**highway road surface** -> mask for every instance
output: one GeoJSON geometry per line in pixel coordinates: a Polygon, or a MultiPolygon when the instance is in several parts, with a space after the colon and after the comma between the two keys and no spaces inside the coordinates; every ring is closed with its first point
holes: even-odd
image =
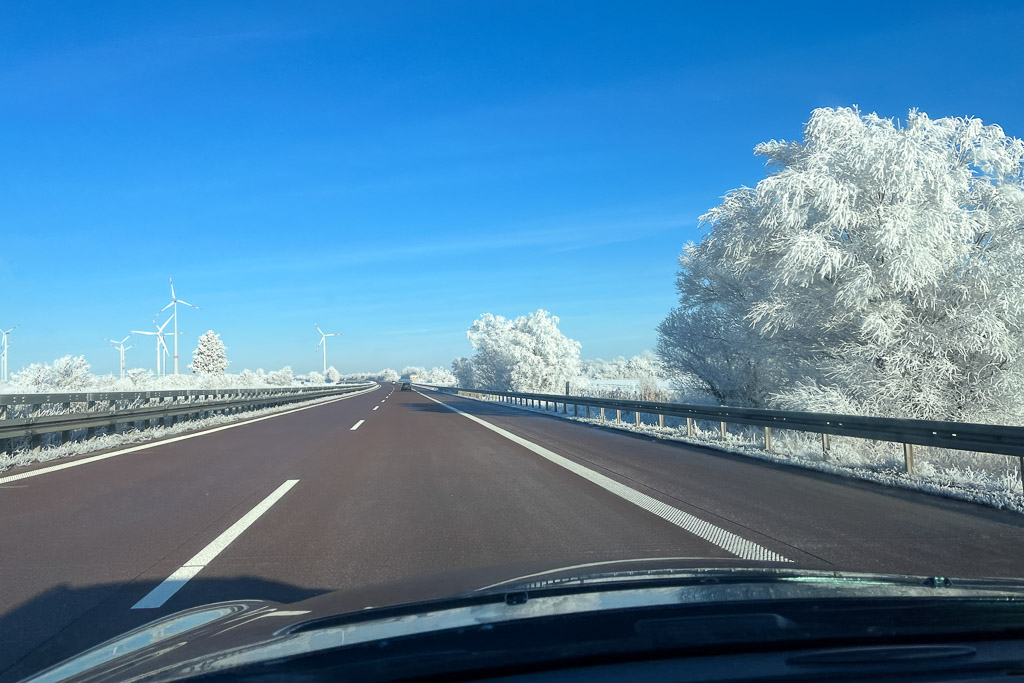
{"type": "Polygon", "coordinates": [[[98,459],[84,457],[0,473],[0,672],[0,681],[15,680],[137,625],[189,606],[242,597],[293,602],[329,591],[345,591],[351,609],[448,595],[555,568],[637,558],[680,558],[678,564],[718,567],[765,565],[954,576],[1024,576],[1024,516],[622,432],[453,396],[405,391],[384,383],[376,391],[98,459]]]}

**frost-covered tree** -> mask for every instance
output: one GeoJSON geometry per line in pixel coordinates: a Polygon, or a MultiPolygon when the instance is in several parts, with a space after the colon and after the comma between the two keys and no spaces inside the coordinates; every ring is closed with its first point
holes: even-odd
{"type": "Polygon", "coordinates": [[[321,373],[317,371],[311,371],[308,376],[308,382],[311,384],[324,384],[325,376],[321,373]]]}
{"type": "Polygon", "coordinates": [[[395,382],[399,381],[400,377],[398,372],[391,368],[386,368],[379,373],[380,380],[386,382],[395,382]]]}
{"type": "Polygon", "coordinates": [[[400,373],[402,377],[420,376],[426,373],[426,369],[421,366],[405,366],[400,373]]]}
{"type": "Polygon", "coordinates": [[[341,374],[334,366],[330,366],[327,370],[326,377],[327,381],[333,383],[337,383],[341,378],[341,374]]]}
{"type": "Polygon", "coordinates": [[[559,318],[543,310],[510,320],[487,313],[478,318],[466,333],[476,353],[470,358],[455,360],[453,370],[460,383],[479,388],[506,389],[517,391],[562,392],[566,381],[574,379],[579,375],[580,367],[579,358],[580,344],[564,335],[558,328],[559,318]]]}
{"type": "Polygon", "coordinates": [[[79,391],[89,388],[94,382],[94,378],[90,371],[91,367],[84,357],[67,355],[53,361],[52,364],[32,364],[12,376],[12,384],[28,391],[36,392],[49,391],[79,391]]]}
{"type": "Polygon", "coordinates": [[[700,220],[709,230],[699,244],[686,246],[677,283],[681,303],[659,327],[659,354],[673,373],[693,373],[722,401],[896,416],[988,420],[1020,419],[1024,385],[1024,142],[974,118],[931,119],[913,110],[904,123],[845,108],[816,110],[805,127],[803,142],[766,142],[756,147],[773,171],[754,188],[736,189],[700,220]]]}
{"type": "Polygon", "coordinates": [[[423,383],[438,386],[455,386],[456,382],[456,378],[454,374],[445,368],[437,366],[420,375],[420,379],[423,383]]]}
{"type": "Polygon", "coordinates": [[[249,369],[243,369],[237,376],[236,381],[239,386],[248,388],[262,386],[265,380],[265,377],[261,377],[255,372],[249,369]]]}
{"type": "Polygon", "coordinates": [[[285,366],[280,370],[272,371],[267,374],[267,383],[273,386],[291,386],[294,380],[293,371],[290,366],[285,366]]]}
{"type": "Polygon", "coordinates": [[[473,363],[471,359],[466,357],[460,357],[453,360],[452,365],[452,372],[456,379],[456,385],[462,387],[470,388],[478,386],[474,372],[473,363]]]}
{"type": "Polygon", "coordinates": [[[193,361],[189,364],[189,368],[193,373],[207,375],[224,375],[229,363],[226,357],[226,348],[219,336],[211,330],[200,336],[197,347],[193,352],[193,361]]]}

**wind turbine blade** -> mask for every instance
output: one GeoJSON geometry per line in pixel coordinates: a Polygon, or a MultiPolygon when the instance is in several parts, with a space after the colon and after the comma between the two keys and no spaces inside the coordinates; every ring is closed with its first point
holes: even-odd
{"type": "Polygon", "coordinates": [[[173,306],[174,306],[176,300],[172,300],[171,302],[157,312],[158,313],[154,315],[154,318],[173,306]]]}
{"type": "Polygon", "coordinates": [[[131,334],[129,334],[120,341],[119,343],[123,343],[122,344],[126,341],[131,337],[131,334]]]}
{"type": "Polygon", "coordinates": [[[136,345],[134,344],[133,344],[126,347],[125,346],[125,350],[132,348],[136,345]]]}
{"type": "Polygon", "coordinates": [[[320,329],[317,323],[314,323],[314,326],[321,335],[325,335],[324,334],[321,328],[320,329]]]}
{"type": "Polygon", "coordinates": [[[132,332],[133,334],[150,335],[154,335],[158,334],[156,332],[148,331],[141,331],[133,330],[132,332]]]}
{"type": "Polygon", "coordinates": [[[172,296],[172,299],[176,299],[175,295],[173,283],[173,278],[169,276],[170,287],[172,296]]]}
{"type": "Polygon", "coordinates": [[[331,334],[327,334],[324,336],[341,336],[341,333],[332,333],[331,334]]]}
{"type": "Polygon", "coordinates": [[[111,339],[105,339],[105,341],[107,341],[113,344],[117,344],[120,343],[116,341],[111,339]]]}
{"type": "Polygon", "coordinates": [[[177,302],[197,309],[201,308],[185,301],[180,299],[175,301],[177,301],[177,302]]]}

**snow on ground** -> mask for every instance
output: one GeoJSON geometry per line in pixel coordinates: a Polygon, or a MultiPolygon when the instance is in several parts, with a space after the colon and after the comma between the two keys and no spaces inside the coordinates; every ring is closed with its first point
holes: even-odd
{"type": "MultiPolygon", "coordinates": [[[[915,446],[915,476],[905,474],[901,443],[869,442],[851,437],[831,437],[831,447],[827,457],[823,455],[820,435],[773,429],[773,452],[763,450],[762,429],[731,425],[726,440],[722,440],[717,421],[712,429],[700,429],[700,421],[696,424],[693,437],[687,437],[685,419],[666,417],[666,427],[643,423],[639,427],[632,423],[633,413],[623,411],[623,423],[616,423],[614,411],[606,411],[607,421],[603,422],[597,417],[590,418],[503,402],[507,406],[575,421],[638,433],[658,438],[707,446],[746,456],[948,497],[1024,513],[1024,495],[1017,459],[1006,456],[963,452],[915,446]]],[[[641,420],[656,419],[641,413],[641,420]]],[[[591,408],[591,415],[597,415],[596,409],[591,408]]],[[[702,421],[707,427],[711,421],[702,421]]]]}
{"type": "MultiPolygon", "coordinates": [[[[217,415],[202,419],[185,421],[169,426],[160,426],[143,429],[130,429],[118,434],[101,435],[87,440],[69,442],[59,446],[46,447],[37,451],[25,450],[0,455],[0,472],[10,468],[86,454],[149,441],[155,441],[187,432],[205,429],[229,423],[243,421],[266,415],[309,406],[332,400],[337,400],[338,396],[334,395],[305,401],[291,403],[230,415],[217,415]]],[[[373,387],[365,390],[344,394],[346,398],[360,395],[377,388],[373,387]]]]}

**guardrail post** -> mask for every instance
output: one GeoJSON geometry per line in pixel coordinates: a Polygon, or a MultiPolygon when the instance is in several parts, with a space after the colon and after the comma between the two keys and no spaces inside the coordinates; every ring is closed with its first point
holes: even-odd
{"type": "Polygon", "coordinates": [[[764,427],[764,450],[771,452],[772,448],[772,431],[771,427],[764,427]]]}
{"type": "Polygon", "coordinates": [[[605,411],[604,407],[600,407],[600,418],[601,422],[605,422],[606,420],[605,411]]]}
{"type": "Polygon", "coordinates": [[[693,437],[694,433],[694,420],[690,417],[686,417],[687,431],[687,437],[693,437]]]}
{"type": "Polygon", "coordinates": [[[567,403],[563,401],[562,404],[563,407],[562,414],[567,414],[567,403]]]}
{"type": "Polygon", "coordinates": [[[639,411],[635,412],[635,425],[637,426],[641,426],[640,413],[639,411]]]}
{"type": "Polygon", "coordinates": [[[722,441],[727,439],[727,423],[724,421],[720,421],[720,429],[722,441]]]}
{"type": "Polygon", "coordinates": [[[578,417],[579,413],[578,408],[579,408],[579,404],[574,404],[574,417],[578,417]]]}
{"type": "MultiPolygon", "coordinates": [[[[41,434],[37,433],[33,433],[29,440],[29,448],[33,451],[40,451],[42,444],[41,434]]],[[[29,416],[36,417],[41,413],[42,408],[42,404],[33,404],[29,406],[29,416]]]]}
{"type": "Polygon", "coordinates": [[[665,418],[664,414],[659,414],[658,417],[658,422],[659,428],[664,429],[665,425],[665,418]]]}
{"type": "MultiPolygon", "coordinates": [[[[68,442],[71,440],[72,430],[62,430],[59,437],[60,439],[60,445],[68,442]]],[[[66,402],[62,404],[66,414],[71,414],[71,402],[66,402]]]]}
{"type": "Polygon", "coordinates": [[[821,433],[822,448],[823,456],[827,457],[830,450],[830,435],[826,433],[821,433]]]}
{"type": "Polygon", "coordinates": [[[914,448],[913,444],[905,443],[903,445],[905,464],[905,470],[908,475],[914,475],[914,448]]]}
{"type": "Polygon", "coordinates": [[[616,424],[620,424],[621,422],[621,409],[616,409],[616,424]]]}
{"type": "Polygon", "coordinates": [[[588,420],[589,419],[591,418],[590,411],[590,406],[586,404],[585,409],[585,416],[588,420]]]}

